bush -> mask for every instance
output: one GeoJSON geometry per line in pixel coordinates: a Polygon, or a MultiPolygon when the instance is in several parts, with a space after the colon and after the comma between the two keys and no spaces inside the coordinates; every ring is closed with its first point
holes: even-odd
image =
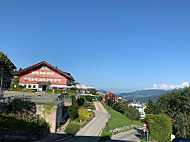
{"type": "Polygon", "coordinates": [[[71,119],[76,119],[78,116],[78,105],[76,101],[75,96],[72,96],[72,104],[69,108],[69,115],[71,119]]]}
{"type": "Polygon", "coordinates": [[[70,122],[66,128],[65,131],[66,133],[74,135],[79,131],[80,127],[80,125],[76,122],[78,121],[70,121],[70,122]]]}
{"type": "Polygon", "coordinates": [[[25,92],[33,92],[33,93],[38,91],[36,90],[38,89],[26,89],[25,92]]]}
{"type": "Polygon", "coordinates": [[[32,111],[33,107],[33,103],[32,105],[31,103],[26,101],[22,101],[22,100],[18,98],[19,99],[14,99],[10,104],[8,107],[8,111],[11,112],[16,113],[20,112],[21,113],[25,111],[28,112],[28,111],[32,111]]]}
{"type": "Polygon", "coordinates": [[[85,101],[83,106],[84,106],[85,109],[93,109],[94,111],[95,107],[95,105],[94,107],[93,102],[85,101]]]}
{"type": "Polygon", "coordinates": [[[77,102],[79,106],[82,106],[84,103],[84,98],[79,98],[81,99],[77,99],[77,102]]]}
{"type": "Polygon", "coordinates": [[[140,115],[139,111],[135,108],[131,106],[127,107],[127,108],[124,113],[124,115],[130,119],[135,120],[139,120],[140,119],[140,115]]]}
{"type": "Polygon", "coordinates": [[[88,110],[81,109],[80,108],[78,113],[79,115],[79,119],[81,119],[83,121],[87,120],[89,116],[88,111],[88,110]]]}
{"type": "MultiPolygon", "coordinates": [[[[57,94],[61,94],[61,92],[67,92],[69,94],[73,94],[73,95],[77,93],[77,90],[54,90],[54,93],[57,94]]],[[[53,92],[53,90],[51,89],[47,90],[44,92],[52,94],[53,92]]]]}
{"type": "Polygon", "coordinates": [[[112,106],[113,109],[121,113],[125,113],[124,112],[127,106],[124,105],[120,103],[115,102],[112,106]]]}
{"type": "Polygon", "coordinates": [[[50,127],[49,126],[49,124],[43,119],[41,119],[37,116],[30,114],[15,114],[11,113],[9,114],[0,114],[0,130],[8,130],[25,131],[34,131],[46,128],[50,127]]]}
{"type": "Polygon", "coordinates": [[[149,131],[149,135],[151,140],[155,140],[159,142],[164,142],[169,141],[171,140],[172,128],[172,123],[171,119],[167,116],[163,114],[155,114],[157,115],[151,114],[147,114],[144,120],[144,121],[147,125],[147,127],[149,131]]]}

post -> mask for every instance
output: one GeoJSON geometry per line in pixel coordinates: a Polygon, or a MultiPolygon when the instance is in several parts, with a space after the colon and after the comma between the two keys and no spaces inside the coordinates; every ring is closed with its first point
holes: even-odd
{"type": "Polygon", "coordinates": [[[1,90],[3,87],[3,78],[1,76],[1,90]]]}
{"type": "Polygon", "coordinates": [[[109,129],[108,124],[108,120],[106,123],[107,127],[107,132],[109,129]]]}
{"type": "Polygon", "coordinates": [[[146,130],[147,134],[147,142],[148,140],[148,129],[146,130]]]}

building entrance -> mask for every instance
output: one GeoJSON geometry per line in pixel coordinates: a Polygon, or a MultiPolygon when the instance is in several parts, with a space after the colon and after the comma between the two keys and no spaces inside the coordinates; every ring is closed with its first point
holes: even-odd
{"type": "Polygon", "coordinates": [[[42,91],[45,91],[47,87],[47,85],[42,85],[42,91]]]}

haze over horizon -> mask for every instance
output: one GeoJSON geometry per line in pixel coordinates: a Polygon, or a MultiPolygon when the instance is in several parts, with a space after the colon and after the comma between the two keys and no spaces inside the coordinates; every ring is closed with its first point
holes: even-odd
{"type": "Polygon", "coordinates": [[[115,92],[127,92],[146,89],[166,89],[182,88],[189,85],[190,71],[189,61],[190,43],[189,36],[190,38],[190,1],[186,0],[176,1],[178,0],[166,1],[152,1],[138,0],[134,1],[118,0],[98,0],[94,1],[82,0],[72,0],[68,1],[64,0],[54,0],[56,1],[44,0],[36,1],[12,0],[6,1],[0,0],[0,48],[13,62],[19,68],[25,68],[42,61],[45,61],[54,66],[58,66],[60,70],[71,73],[76,81],[87,86],[92,86],[98,89],[103,89],[115,92]]]}

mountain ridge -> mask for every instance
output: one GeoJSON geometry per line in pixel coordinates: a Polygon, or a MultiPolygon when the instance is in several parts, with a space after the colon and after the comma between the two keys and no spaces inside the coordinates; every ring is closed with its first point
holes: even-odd
{"type": "Polygon", "coordinates": [[[152,101],[156,102],[158,98],[161,94],[164,94],[171,90],[154,89],[153,89],[148,89],[144,90],[139,90],[132,92],[124,93],[126,92],[122,93],[121,93],[118,95],[117,96],[124,98],[122,99],[132,100],[134,99],[139,101],[141,102],[148,103],[148,100],[151,99],[152,99],[152,101]]]}

